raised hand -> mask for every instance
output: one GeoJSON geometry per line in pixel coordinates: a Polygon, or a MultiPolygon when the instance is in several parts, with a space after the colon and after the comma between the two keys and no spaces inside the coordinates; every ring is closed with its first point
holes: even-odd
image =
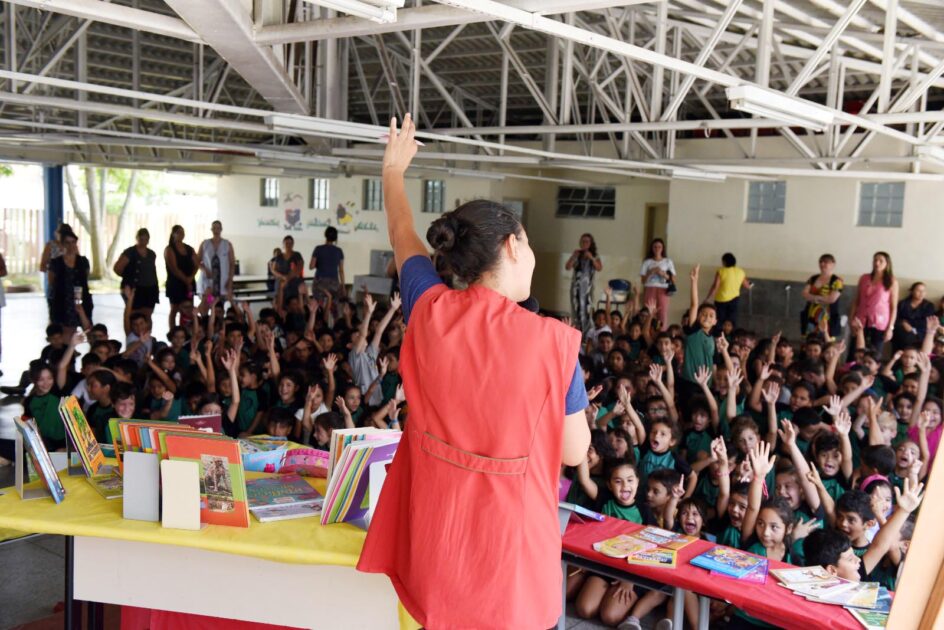
{"type": "Polygon", "coordinates": [[[809,462],[809,469],[806,475],[807,480],[811,483],[818,488],[823,488],[823,483],[818,470],[814,462],[809,462]]]}
{"type": "Polygon", "coordinates": [[[829,404],[823,407],[824,411],[834,418],[837,417],[842,408],[841,398],[837,395],[832,395],[829,400],[829,404]]]}
{"type": "Polygon", "coordinates": [[[776,348],[780,341],[782,337],[782,331],[777,331],[773,336],[771,339],[771,345],[775,348],[776,348]]]}
{"type": "Polygon", "coordinates": [[[923,492],[924,484],[922,483],[913,484],[910,479],[906,478],[903,481],[903,488],[899,489],[897,486],[893,487],[895,494],[895,502],[898,507],[910,513],[914,511],[920,504],[924,496],[923,492]]]}
{"type": "Polygon", "coordinates": [[[613,294],[613,288],[608,285],[604,288],[604,292],[606,296],[606,297],[611,299],[613,294]]]}
{"type": "Polygon", "coordinates": [[[716,347],[718,351],[723,354],[727,352],[729,348],[729,343],[724,334],[722,333],[716,340],[716,347]]]}
{"type": "Polygon", "coordinates": [[[617,390],[617,394],[619,402],[623,405],[624,411],[629,409],[631,405],[631,394],[629,390],[625,385],[621,385],[617,390]]]}
{"type": "Polygon", "coordinates": [[[396,117],[391,118],[387,143],[382,162],[382,170],[401,174],[406,171],[417,151],[417,143],[415,139],[415,126],[411,116],[408,112],[404,117],[401,129],[398,131],[396,117]]]}
{"type": "Polygon", "coordinates": [[[771,363],[769,362],[763,362],[759,375],[759,381],[763,382],[768,380],[772,374],[771,363]]]}
{"type": "Polygon", "coordinates": [[[337,396],[335,399],[335,404],[338,408],[341,414],[346,416],[350,416],[351,412],[347,406],[345,401],[343,397],[337,396]]]}
{"type": "Polygon", "coordinates": [[[86,333],[78,329],[72,336],[70,343],[71,346],[74,347],[81,344],[86,342],[86,333]]]}
{"type": "Polygon", "coordinates": [[[738,366],[734,366],[729,373],[728,379],[729,387],[729,391],[737,391],[744,379],[743,374],[741,370],[738,366]]]}
{"type": "Polygon", "coordinates": [[[763,398],[768,405],[775,405],[779,397],[781,388],[779,384],[774,382],[772,382],[762,389],[761,393],[763,398]]]}
{"type": "Polygon", "coordinates": [[[728,457],[724,439],[723,437],[719,437],[712,440],[711,445],[711,453],[712,459],[722,464],[722,474],[727,474],[727,470],[726,466],[728,461],[728,457]]]}
{"type": "Polygon", "coordinates": [[[316,399],[321,392],[320,384],[314,384],[316,385],[309,386],[307,391],[306,398],[307,403],[313,406],[316,399]]]}
{"type": "Polygon", "coordinates": [[[764,442],[758,442],[751,450],[748,457],[755,478],[764,478],[774,466],[776,459],[776,455],[771,456],[770,453],[771,448],[769,443],[764,442]]]}
{"type": "Polygon", "coordinates": [[[175,397],[173,392],[172,392],[168,389],[163,393],[161,397],[165,402],[169,402],[173,401],[175,397]]]}
{"type": "Polygon", "coordinates": [[[405,391],[403,385],[399,384],[396,388],[394,399],[398,405],[406,401],[405,391]]]}
{"type": "Polygon", "coordinates": [[[929,411],[921,411],[918,423],[918,427],[919,431],[924,432],[928,432],[933,421],[932,417],[929,411]]]}
{"type": "Polygon", "coordinates": [[[644,305],[650,315],[654,315],[657,309],[657,301],[651,298],[646,300],[644,305]]]}
{"type": "Polygon", "coordinates": [[[399,292],[394,292],[390,302],[390,306],[391,310],[397,310],[401,307],[402,303],[401,296],[399,292]]]}
{"type": "Polygon", "coordinates": [[[376,303],[370,294],[366,292],[364,299],[364,304],[366,313],[364,317],[368,318],[371,316],[376,308],[376,303]]]}
{"type": "Polygon", "coordinates": [[[381,378],[387,374],[389,363],[389,359],[386,355],[378,360],[379,371],[381,378]]]}
{"type": "Polygon", "coordinates": [[[337,365],[340,357],[336,354],[332,353],[322,360],[322,364],[324,368],[327,372],[332,373],[336,371],[337,365]]]}
{"type": "Polygon", "coordinates": [[[677,500],[682,498],[685,493],[685,477],[683,476],[680,480],[678,484],[672,488],[672,497],[677,500]]]}
{"type": "Polygon", "coordinates": [[[926,353],[922,352],[918,352],[918,357],[917,362],[918,366],[922,373],[928,373],[931,367],[931,361],[930,356],[926,353]]]}
{"type": "Polygon", "coordinates": [[[846,409],[841,409],[838,416],[834,416],[834,427],[837,433],[842,436],[848,436],[852,426],[852,420],[850,415],[846,409]]]}
{"type": "Polygon", "coordinates": [[[698,384],[704,387],[707,387],[707,384],[711,376],[711,370],[706,366],[702,365],[697,368],[695,375],[695,379],[698,384]]]}
{"type": "Polygon", "coordinates": [[[615,404],[612,410],[613,414],[618,417],[623,415],[626,411],[626,407],[623,403],[618,401],[615,404]]]}
{"type": "Polygon", "coordinates": [[[812,518],[808,521],[804,521],[801,517],[794,526],[792,533],[792,537],[794,541],[806,538],[811,532],[821,527],[821,523],[816,519],[812,518]]]}
{"type": "Polygon", "coordinates": [[[797,435],[796,428],[790,420],[782,419],[781,422],[781,429],[777,430],[782,443],[789,447],[796,443],[797,435]]]}
{"type": "Polygon", "coordinates": [[[237,354],[235,350],[229,350],[224,353],[220,359],[223,366],[229,371],[233,370],[236,365],[237,354]]]}
{"type": "Polygon", "coordinates": [[[598,397],[602,393],[603,389],[602,385],[598,385],[591,388],[587,393],[588,401],[592,401],[598,397]]]}
{"type": "Polygon", "coordinates": [[[692,282],[697,282],[699,277],[700,265],[696,264],[691,270],[689,275],[692,282]]]}
{"type": "Polygon", "coordinates": [[[649,369],[649,374],[651,380],[657,383],[662,383],[662,379],[664,371],[664,367],[661,365],[655,363],[651,363],[649,369]]]}

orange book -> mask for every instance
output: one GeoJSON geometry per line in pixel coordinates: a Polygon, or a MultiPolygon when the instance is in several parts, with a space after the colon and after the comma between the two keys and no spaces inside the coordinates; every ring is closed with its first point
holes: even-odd
{"type": "Polygon", "coordinates": [[[200,523],[241,527],[249,527],[249,514],[244,472],[238,441],[222,439],[218,436],[206,437],[179,435],[166,435],[167,452],[170,460],[196,461],[199,471],[201,504],[200,509],[200,523]]]}

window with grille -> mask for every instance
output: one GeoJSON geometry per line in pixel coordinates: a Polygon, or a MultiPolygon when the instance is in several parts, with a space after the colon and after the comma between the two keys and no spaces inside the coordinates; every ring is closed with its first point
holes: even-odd
{"type": "Polygon", "coordinates": [[[279,180],[276,178],[263,178],[260,182],[260,205],[267,207],[273,207],[278,205],[279,201],[279,180]]]}
{"type": "Polygon", "coordinates": [[[364,182],[364,194],[363,209],[369,211],[379,211],[383,209],[383,198],[382,181],[379,179],[366,179],[364,182]]]}
{"type": "Polygon", "coordinates": [[[314,209],[329,209],[329,179],[323,178],[312,178],[310,182],[309,199],[310,197],[310,207],[314,209]]]}
{"type": "Polygon", "coordinates": [[[444,180],[424,180],[424,191],[423,212],[441,214],[444,210],[444,180]]]}
{"type": "Polygon", "coordinates": [[[560,187],[558,191],[556,216],[561,217],[606,218],[611,219],[615,217],[615,188],[609,187],[588,187],[584,188],[568,187],[560,187]]]}
{"type": "Polygon", "coordinates": [[[785,181],[772,181],[749,182],[749,189],[747,215],[746,222],[780,224],[784,223],[786,185],[785,181]]]}
{"type": "Polygon", "coordinates": [[[904,182],[863,182],[860,186],[860,197],[859,201],[858,226],[879,227],[902,227],[904,192],[905,186],[904,182]]]}

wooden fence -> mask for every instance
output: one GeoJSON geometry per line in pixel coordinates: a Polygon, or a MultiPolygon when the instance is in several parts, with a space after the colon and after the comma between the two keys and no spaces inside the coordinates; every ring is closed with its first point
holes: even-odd
{"type": "Polygon", "coordinates": [[[9,274],[24,274],[34,272],[38,270],[43,244],[44,209],[17,208],[5,208],[0,211],[0,251],[4,257],[9,274]]]}

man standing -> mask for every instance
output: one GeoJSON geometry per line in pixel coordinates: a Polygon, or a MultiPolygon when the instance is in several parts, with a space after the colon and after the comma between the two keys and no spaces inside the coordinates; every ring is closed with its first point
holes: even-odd
{"type": "Polygon", "coordinates": [[[327,227],[324,234],[326,240],[325,244],[315,247],[310,261],[309,268],[315,270],[312,294],[317,298],[320,291],[330,292],[335,300],[346,293],[345,284],[344,266],[343,262],[344,258],[343,250],[337,246],[338,232],[335,227],[327,227]]]}
{"type": "Polygon", "coordinates": [[[208,292],[217,298],[224,297],[233,300],[233,279],[235,272],[235,252],[231,242],[221,237],[222,225],[220,221],[216,220],[211,224],[212,238],[202,242],[199,248],[198,255],[202,272],[198,290],[202,296],[208,292]]]}

